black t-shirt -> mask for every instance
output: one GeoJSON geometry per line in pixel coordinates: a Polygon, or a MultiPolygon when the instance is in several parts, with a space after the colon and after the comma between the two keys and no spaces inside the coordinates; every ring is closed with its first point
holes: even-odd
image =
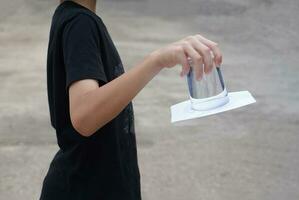
{"type": "Polygon", "coordinates": [[[131,101],[120,114],[89,137],[82,136],[73,127],[70,119],[69,110],[68,87],[75,81],[83,79],[94,79],[98,81],[99,86],[105,84],[125,72],[119,55],[103,22],[100,17],[90,10],[72,1],[65,1],[57,7],[52,19],[48,49],[47,72],[47,83],[48,97],[51,125],[55,128],[59,150],[55,155],[51,163],[43,183],[40,200],[140,200],[140,177],[137,159],[136,141],[135,136],[133,107],[131,101]]]}

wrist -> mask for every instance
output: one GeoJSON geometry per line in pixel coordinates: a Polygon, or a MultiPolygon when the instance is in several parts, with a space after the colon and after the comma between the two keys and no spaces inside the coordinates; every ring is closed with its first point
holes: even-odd
{"type": "Polygon", "coordinates": [[[159,53],[156,51],[154,51],[152,52],[146,56],[145,61],[146,59],[150,66],[152,67],[156,70],[160,71],[164,68],[163,67],[159,62],[159,53]]]}

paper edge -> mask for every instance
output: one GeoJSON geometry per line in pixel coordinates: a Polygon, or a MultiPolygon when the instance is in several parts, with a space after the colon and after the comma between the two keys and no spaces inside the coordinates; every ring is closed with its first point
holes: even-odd
{"type": "Polygon", "coordinates": [[[232,110],[240,108],[257,102],[256,100],[250,92],[245,90],[246,91],[239,91],[233,92],[229,92],[228,95],[231,95],[237,93],[247,93],[251,98],[252,102],[250,102],[240,106],[227,110],[222,111],[220,112],[207,114],[203,116],[196,118],[187,119],[179,120],[173,120],[173,118],[172,111],[174,107],[180,104],[182,104],[190,101],[191,100],[186,100],[175,104],[170,106],[171,122],[172,124],[176,125],[183,122],[195,120],[199,118],[206,117],[221,113],[232,110]]]}

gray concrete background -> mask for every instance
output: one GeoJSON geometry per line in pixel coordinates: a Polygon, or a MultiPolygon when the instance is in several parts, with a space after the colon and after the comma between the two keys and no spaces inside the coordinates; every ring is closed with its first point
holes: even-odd
{"type": "MultiPolygon", "coordinates": [[[[147,85],[134,101],[140,167],[142,178],[142,192],[144,200],[196,200],[200,199],[211,200],[299,200],[299,125],[298,60],[299,2],[295,0],[276,1],[272,0],[224,0],[220,1],[212,0],[135,0],[129,1],[107,0],[99,2],[97,11],[107,25],[122,58],[126,70],[132,67],[148,53],[153,50],[190,34],[199,33],[219,43],[224,55],[223,73],[229,91],[249,90],[257,98],[257,103],[243,108],[198,120],[197,126],[176,127],[171,124],[169,106],[188,98],[187,88],[184,80],[178,76],[180,69],[164,70],[147,85]]],[[[42,182],[52,158],[57,150],[55,131],[50,127],[46,91],[46,53],[51,16],[56,6],[56,0],[18,0],[10,1],[0,0],[0,7],[0,196],[0,200],[38,199],[42,182]]]]}

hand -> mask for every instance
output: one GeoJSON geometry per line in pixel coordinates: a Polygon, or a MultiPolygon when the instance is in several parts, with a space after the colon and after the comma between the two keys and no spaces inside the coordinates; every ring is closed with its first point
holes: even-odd
{"type": "Polygon", "coordinates": [[[190,69],[190,64],[188,59],[190,59],[194,68],[195,76],[197,80],[201,79],[203,72],[209,73],[212,69],[215,64],[218,68],[222,62],[222,54],[218,46],[218,44],[198,34],[193,36],[189,36],[179,41],[173,43],[167,46],[152,52],[152,55],[154,55],[155,64],[162,68],[171,68],[178,64],[182,64],[182,70],[180,74],[182,76],[186,75],[190,69]]]}

